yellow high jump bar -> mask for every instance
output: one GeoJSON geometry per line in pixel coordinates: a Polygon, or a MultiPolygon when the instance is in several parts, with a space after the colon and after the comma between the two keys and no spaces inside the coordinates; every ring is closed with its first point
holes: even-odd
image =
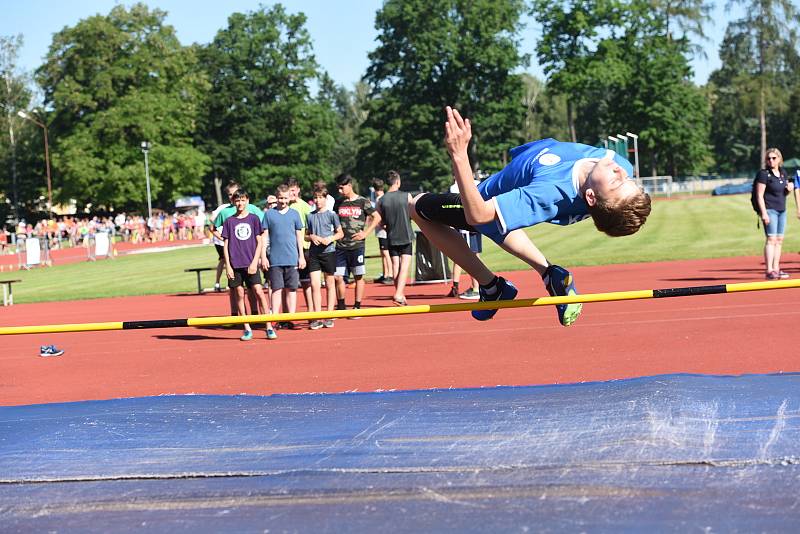
{"type": "Polygon", "coordinates": [[[494,309],[518,308],[578,303],[603,302],[691,296],[795,288],[800,287],[800,280],[781,280],[777,281],[754,282],[647,290],[613,292],[553,297],[543,297],[503,301],[373,308],[354,310],[251,315],[186,318],[180,319],[44,325],[0,327],[0,335],[9,335],[99,331],[214,326],[232,324],[309,320],[332,318],[367,317],[453,312],[494,309]]]}

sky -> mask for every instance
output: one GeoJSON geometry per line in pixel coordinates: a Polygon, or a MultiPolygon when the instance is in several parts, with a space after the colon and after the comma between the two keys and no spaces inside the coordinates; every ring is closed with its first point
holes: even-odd
{"type": "MultiPolygon", "coordinates": [[[[301,11],[307,15],[307,28],[312,38],[316,60],[332,77],[336,82],[350,88],[361,78],[369,64],[367,54],[376,47],[375,13],[382,5],[382,0],[282,0],[282,4],[292,13],[301,11]]],[[[81,20],[96,14],[107,14],[118,2],[130,7],[133,1],[95,0],[0,0],[0,36],[23,34],[24,44],[19,57],[19,67],[24,71],[32,72],[42,63],[54,34],[67,26],[73,26],[81,20]]],[[[207,44],[211,41],[218,30],[227,26],[227,17],[234,12],[246,12],[258,9],[258,0],[146,0],[147,5],[167,12],[166,22],[174,27],[180,41],[185,45],[193,43],[207,44]]],[[[708,57],[692,62],[696,83],[704,84],[713,70],[719,67],[718,50],[729,16],[723,6],[726,2],[719,0],[713,16],[715,24],[707,29],[710,40],[703,44],[708,57]]],[[[522,34],[523,52],[532,53],[536,42],[535,26],[530,22],[522,34]]],[[[532,64],[526,71],[542,79],[542,71],[532,57],[532,64]]],[[[265,6],[274,3],[264,0],[265,6]]]]}

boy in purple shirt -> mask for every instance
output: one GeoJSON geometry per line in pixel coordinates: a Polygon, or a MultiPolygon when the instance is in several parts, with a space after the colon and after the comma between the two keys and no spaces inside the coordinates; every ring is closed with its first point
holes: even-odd
{"type": "MultiPolygon", "coordinates": [[[[245,302],[245,290],[243,286],[250,288],[256,295],[264,313],[269,313],[269,305],[264,294],[258,267],[263,245],[261,220],[255,215],[248,212],[249,196],[244,190],[240,189],[233,194],[231,198],[236,209],[236,214],[224,221],[221,234],[224,240],[224,254],[227,276],[229,280],[229,287],[236,291],[236,301],[239,315],[246,315],[245,302]]],[[[244,323],[245,330],[240,339],[245,342],[251,340],[253,335],[250,324],[244,323]]],[[[277,338],[270,322],[266,323],[268,339],[277,338]]]]}

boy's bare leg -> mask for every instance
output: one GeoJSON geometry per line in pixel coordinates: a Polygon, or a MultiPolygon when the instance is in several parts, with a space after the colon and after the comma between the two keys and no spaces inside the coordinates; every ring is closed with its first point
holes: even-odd
{"type": "Polygon", "coordinates": [[[500,246],[506,251],[525,262],[534,269],[541,275],[543,275],[549,263],[539,249],[535,246],[522,229],[518,229],[508,233],[504,241],[500,246]]]}
{"type": "Polygon", "coordinates": [[[220,258],[217,265],[216,272],[215,282],[215,286],[219,286],[222,274],[222,273],[225,267],[225,262],[224,258],[220,258]]]}
{"type": "Polygon", "coordinates": [[[287,312],[292,314],[296,312],[297,298],[297,289],[288,289],[286,292],[286,296],[287,312]]]}
{"type": "MultiPolygon", "coordinates": [[[[260,304],[260,312],[263,314],[269,314],[270,307],[262,285],[257,285],[252,288],[257,297],[260,304]]],[[[267,321],[266,324],[266,329],[270,329],[272,327],[271,322],[267,321]]]]}
{"type": "Polygon", "coordinates": [[[365,281],[362,275],[354,275],[355,285],[356,283],[355,290],[355,301],[360,303],[363,299],[365,291],[365,281]]]}
{"type": "Polygon", "coordinates": [[[344,276],[335,276],[335,282],[337,298],[340,299],[345,299],[346,295],[346,285],[344,282],[344,276]]]}
{"type": "Polygon", "coordinates": [[[283,296],[283,288],[279,289],[272,289],[271,300],[272,310],[274,314],[278,314],[282,312],[283,296]]]}
{"type": "Polygon", "coordinates": [[[322,305],[321,280],[321,271],[314,271],[310,273],[312,295],[311,304],[310,311],[317,312],[321,311],[322,305]]]}
{"type": "Polygon", "coordinates": [[[469,247],[458,231],[448,226],[428,221],[417,214],[412,201],[410,213],[412,218],[430,241],[440,250],[474,278],[482,285],[487,285],[491,283],[495,276],[469,247]]]}
{"type": "Polygon", "coordinates": [[[333,311],[335,307],[336,299],[335,277],[332,275],[327,275],[326,273],[325,278],[326,282],[327,302],[327,311],[333,311]]]}
{"type": "Polygon", "coordinates": [[[394,278],[395,292],[394,297],[395,301],[405,301],[404,290],[405,288],[411,261],[411,255],[405,254],[395,258],[399,259],[397,269],[393,271],[394,273],[394,278]]]}
{"type": "Polygon", "coordinates": [[[390,255],[388,250],[381,250],[380,252],[382,260],[382,264],[383,276],[387,278],[392,274],[392,263],[390,255]]]}
{"type": "MultiPolygon", "coordinates": [[[[241,317],[247,315],[245,307],[245,289],[242,285],[235,288],[236,294],[236,300],[238,312],[241,317]]],[[[244,329],[248,331],[251,330],[249,323],[243,323],[244,329]]]]}

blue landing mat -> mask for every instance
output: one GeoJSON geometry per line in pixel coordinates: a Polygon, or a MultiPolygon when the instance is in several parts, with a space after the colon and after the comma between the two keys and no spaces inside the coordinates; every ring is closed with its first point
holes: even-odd
{"type": "Polygon", "coordinates": [[[545,531],[735,531],[798,532],[800,524],[800,374],[732,377],[675,375],[579,385],[267,397],[173,396],[0,408],[0,529],[4,532],[43,531],[76,532],[141,531],[200,532],[309,531],[318,532],[431,531],[448,532],[545,531]]]}

